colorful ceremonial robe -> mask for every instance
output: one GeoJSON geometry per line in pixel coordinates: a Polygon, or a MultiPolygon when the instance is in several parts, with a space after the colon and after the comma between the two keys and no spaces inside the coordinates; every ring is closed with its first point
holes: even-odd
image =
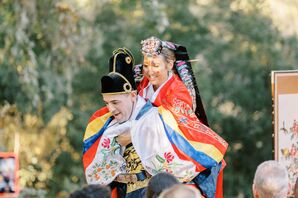
{"type": "Polygon", "coordinates": [[[174,118],[170,112],[162,107],[158,108],[152,106],[151,102],[147,102],[142,98],[138,96],[138,101],[135,109],[132,115],[132,119],[120,125],[113,122],[113,117],[104,110],[96,113],[88,124],[84,139],[84,148],[83,161],[86,179],[89,184],[108,184],[114,180],[118,174],[125,173],[125,161],[122,157],[123,151],[113,139],[118,135],[130,128],[132,143],[136,151],[139,156],[144,167],[149,174],[154,175],[162,171],[166,171],[172,174],[182,182],[186,182],[190,181],[199,173],[196,169],[196,165],[190,160],[180,158],[176,151],[188,153],[194,157],[194,159],[204,157],[200,152],[196,152],[191,143],[187,142],[176,147],[174,145],[177,140],[181,141],[185,141],[185,137],[181,136],[181,133],[174,118]]]}
{"type": "MultiPolygon", "coordinates": [[[[159,107],[161,106],[171,113],[177,123],[177,129],[180,133],[180,135],[173,139],[172,143],[175,150],[181,159],[190,160],[196,165],[196,169],[199,173],[206,169],[210,169],[214,168],[218,170],[218,166],[222,166],[222,170],[225,165],[223,158],[228,146],[227,142],[224,140],[212,130],[208,127],[201,123],[192,110],[192,99],[186,87],[177,75],[172,74],[165,83],[163,83],[159,89],[152,93],[152,86],[145,77],[138,87],[139,95],[151,101],[155,106],[159,107]],[[183,147],[185,142],[190,143],[196,152],[197,153],[185,152],[180,150],[179,147],[183,147]],[[183,137],[183,142],[179,139],[183,137]]],[[[214,197],[214,192],[204,192],[210,197],[214,197]]],[[[215,192],[216,186],[214,185],[213,187],[215,192]]],[[[216,191],[222,191],[222,189],[217,189],[216,191]]],[[[209,191],[210,187],[205,191],[209,191]]],[[[221,195],[217,197],[223,196],[221,195]]]]}
{"type": "MultiPolygon", "coordinates": [[[[111,183],[120,173],[128,173],[133,174],[141,172],[144,169],[137,154],[132,146],[122,147],[116,142],[115,137],[124,132],[131,129],[128,126],[129,122],[119,125],[109,112],[107,108],[103,108],[95,112],[91,118],[87,127],[84,138],[83,164],[86,178],[88,184],[102,184],[106,185],[111,183]]],[[[149,178],[146,178],[141,181],[129,182],[127,185],[127,193],[131,192],[147,186],[149,178]]],[[[141,106],[137,104],[133,116],[131,117],[135,117],[135,113],[140,111],[141,106]]]]}
{"type": "Polygon", "coordinates": [[[124,148],[123,148],[116,142],[115,137],[123,131],[117,131],[117,123],[111,116],[107,108],[103,108],[95,113],[91,118],[85,132],[84,136],[83,159],[83,163],[87,184],[108,184],[112,182],[116,177],[118,175],[125,172],[125,161],[122,156],[124,152],[124,148]]]}

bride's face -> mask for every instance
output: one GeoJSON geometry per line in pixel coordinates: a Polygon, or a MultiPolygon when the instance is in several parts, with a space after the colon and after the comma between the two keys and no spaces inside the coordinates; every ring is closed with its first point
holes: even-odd
{"type": "Polygon", "coordinates": [[[148,78],[148,79],[155,89],[156,89],[166,81],[168,77],[168,72],[170,69],[171,68],[169,64],[162,55],[157,55],[159,56],[150,57],[144,56],[143,68],[143,72],[144,76],[148,78]]]}

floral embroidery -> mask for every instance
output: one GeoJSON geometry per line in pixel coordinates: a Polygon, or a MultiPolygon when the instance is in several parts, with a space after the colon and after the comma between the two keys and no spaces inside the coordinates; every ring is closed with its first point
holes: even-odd
{"type": "Polygon", "coordinates": [[[173,174],[173,171],[170,169],[165,169],[165,171],[171,174],[173,174]]]}
{"type": "Polygon", "coordinates": [[[187,123],[187,118],[183,117],[179,119],[179,122],[182,123],[187,123]]]}
{"type": "Polygon", "coordinates": [[[109,138],[105,138],[101,144],[102,148],[100,149],[100,153],[96,154],[100,156],[99,160],[93,164],[89,171],[88,170],[87,177],[88,177],[90,182],[97,182],[100,184],[107,184],[105,183],[115,177],[118,172],[125,172],[125,161],[121,162],[117,156],[119,155],[120,149],[120,145],[116,143],[115,138],[112,139],[112,142],[109,138]]]}
{"type": "Polygon", "coordinates": [[[193,119],[194,118],[196,118],[196,116],[191,107],[183,101],[180,100],[176,98],[173,98],[172,100],[173,106],[172,110],[175,114],[179,114],[184,116],[188,116],[193,119]]]}
{"type": "Polygon", "coordinates": [[[105,148],[109,149],[110,147],[110,140],[111,139],[107,138],[103,140],[102,146],[105,148]]]}
{"type": "Polygon", "coordinates": [[[186,127],[190,131],[198,132],[211,137],[215,139],[219,142],[225,147],[229,146],[228,145],[226,141],[209,128],[207,127],[198,120],[195,114],[192,110],[190,106],[183,101],[176,98],[173,98],[171,103],[172,107],[169,109],[173,114],[178,123],[179,127],[186,127]]]}
{"type": "Polygon", "coordinates": [[[193,74],[190,63],[187,64],[185,61],[176,61],[176,65],[177,71],[179,75],[185,86],[186,86],[189,93],[192,99],[193,105],[193,110],[195,110],[197,105],[196,102],[196,92],[195,83],[194,85],[195,80],[193,74]]]}
{"type": "Polygon", "coordinates": [[[119,166],[117,161],[111,161],[113,160],[109,161],[109,164],[103,163],[96,163],[93,165],[91,173],[88,174],[88,176],[91,180],[92,181],[107,180],[110,178],[115,176],[117,171],[116,168],[119,166]]]}
{"type": "Polygon", "coordinates": [[[164,156],[166,160],[168,164],[169,163],[173,161],[174,157],[171,153],[172,152],[166,152],[165,151],[164,156]]]}
{"type": "Polygon", "coordinates": [[[195,174],[194,170],[184,170],[182,174],[181,172],[181,168],[179,168],[184,166],[178,158],[175,158],[175,154],[174,156],[173,152],[164,152],[163,154],[163,158],[161,155],[157,154],[156,154],[154,159],[153,157],[150,161],[153,166],[146,166],[147,171],[148,170],[154,175],[159,173],[165,171],[176,176],[177,176],[180,181],[187,181],[191,178],[192,179],[195,174]]]}

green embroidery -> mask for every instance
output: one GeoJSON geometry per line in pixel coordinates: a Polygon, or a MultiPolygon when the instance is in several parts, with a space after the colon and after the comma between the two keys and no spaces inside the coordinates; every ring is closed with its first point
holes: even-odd
{"type": "Polygon", "coordinates": [[[114,154],[119,153],[120,147],[120,146],[115,140],[115,138],[113,138],[112,142],[110,145],[110,147],[103,148],[99,151],[102,155],[102,159],[100,163],[96,162],[94,163],[92,167],[92,171],[88,174],[88,177],[93,181],[103,180],[107,180],[115,176],[118,168],[119,167],[122,165],[118,163],[118,161],[113,160],[113,155],[116,155],[114,154]]]}
{"type": "Polygon", "coordinates": [[[112,139],[111,147],[115,146],[116,142],[116,140],[117,139],[113,138],[112,139]]]}
{"type": "Polygon", "coordinates": [[[166,160],[161,157],[162,156],[156,155],[156,159],[161,163],[164,163],[165,161],[166,160]]]}

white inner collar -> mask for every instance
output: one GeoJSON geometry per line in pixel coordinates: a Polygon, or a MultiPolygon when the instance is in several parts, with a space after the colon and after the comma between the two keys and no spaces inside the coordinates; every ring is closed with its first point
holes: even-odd
{"type": "Polygon", "coordinates": [[[145,87],[143,94],[144,92],[144,98],[148,99],[152,102],[154,102],[161,89],[173,76],[172,72],[170,72],[168,77],[166,81],[163,83],[161,85],[156,91],[154,91],[153,86],[150,82],[148,84],[146,88],[145,87]]]}

